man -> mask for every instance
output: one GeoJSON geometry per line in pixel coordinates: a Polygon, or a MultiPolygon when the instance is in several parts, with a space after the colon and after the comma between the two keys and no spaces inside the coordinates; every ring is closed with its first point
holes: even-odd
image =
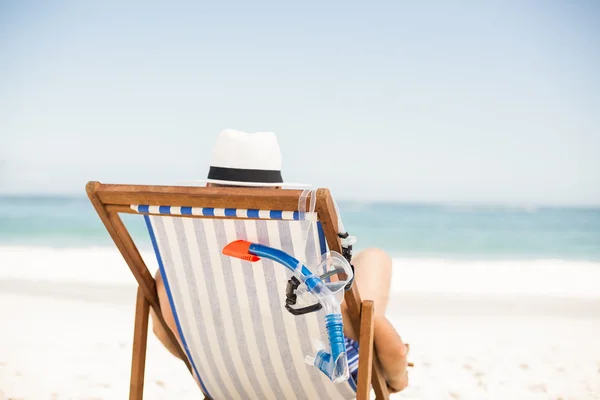
{"type": "MultiPolygon", "coordinates": [[[[253,134],[232,130],[224,130],[219,136],[213,150],[211,164],[206,186],[280,187],[284,184],[281,175],[281,154],[276,136],[271,133],[259,133],[253,134]]],[[[373,300],[376,306],[374,324],[374,344],[387,384],[392,392],[399,392],[408,386],[407,363],[408,347],[384,315],[388,304],[392,270],[392,262],[389,256],[382,250],[371,248],[363,251],[354,256],[352,262],[355,268],[355,283],[363,300],[373,300]]],[[[158,296],[165,320],[169,328],[181,342],[161,274],[157,272],[156,277],[158,296]]],[[[346,304],[342,302],[342,310],[344,321],[344,331],[348,345],[357,348],[357,336],[350,324],[346,304]]],[[[169,342],[167,333],[157,322],[153,312],[153,331],[164,346],[174,355],[179,357],[179,353],[169,342]]],[[[355,362],[350,367],[352,372],[356,371],[357,366],[355,362]]]]}

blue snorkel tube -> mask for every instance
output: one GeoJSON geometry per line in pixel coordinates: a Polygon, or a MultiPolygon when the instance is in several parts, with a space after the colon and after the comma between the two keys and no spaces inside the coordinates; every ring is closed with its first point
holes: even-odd
{"type": "MultiPolygon", "coordinates": [[[[325,312],[325,323],[330,345],[330,354],[320,348],[314,357],[307,357],[306,361],[317,367],[335,383],[346,381],[349,377],[349,371],[343,329],[343,324],[340,301],[336,297],[336,292],[331,290],[326,283],[313,273],[301,262],[283,251],[262,245],[240,240],[229,243],[223,250],[223,254],[252,262],[258,261],[262,258],[269,259],[283,265],[293,273],[301,283],[305,283],[307,291],[316,297],[325,312]]],[[[347,268],[343,268],[345,272],[352,274],[349,264],[347,268]]],[[[336,258],[347,263],[341,256],[336,258]]]]}

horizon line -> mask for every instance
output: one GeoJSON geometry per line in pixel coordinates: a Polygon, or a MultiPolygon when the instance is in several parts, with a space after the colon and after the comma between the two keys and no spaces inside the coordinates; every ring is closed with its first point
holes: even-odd
{"type": "MultiPolygon", "coordinates": [[[[373,204],[382,204],[432,206],[437,206],[463,208],[471,207],[478,208],[500,208],[528,210],[532,210],[548,208],[577,209],[596,209],[600,210],[600,203],[571,203],[551,202],[547,203],[498,201],[494,202],[490,201],[457,200],[430,200],[408,199],[372,198],[368,199],[352,198],[345,196],[335,196],[337,202],[348,202],[366,205],[373,204]]],[[[32,199],[87,199],[86,193],[46,193],[24,192],[0,192],[0,199],[23,199],[27,198],[32,199]]]]}

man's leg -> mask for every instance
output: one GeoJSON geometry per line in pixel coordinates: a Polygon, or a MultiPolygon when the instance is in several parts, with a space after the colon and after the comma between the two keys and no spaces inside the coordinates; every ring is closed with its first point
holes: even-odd
{"type": "MultiPolygon", "coordinates": [[[[374,346],[390,389],[397,392],[403,390],[408,385],[407,368],[407,348],[391,323],[386,319],[385,314],[389,300],[392,272],[392,260],[384,251],[377,249],[367,249],[357,254],[352,260],[355,268],[355,283],[358,288],[362,300],[373,300],[375,305],[374,332],[374,346]]],[[[356,339],[356,335],[350,324],[345,324],[345,333],[349,338],[356,339]]],[[[345,304],[342,311],[346,314],[345,304]]]]}

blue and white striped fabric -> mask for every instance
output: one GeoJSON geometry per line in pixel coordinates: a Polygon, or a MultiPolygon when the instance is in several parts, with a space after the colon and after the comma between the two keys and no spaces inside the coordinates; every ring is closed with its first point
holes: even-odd
{"type": "Polygon", "coordinates": [[[345,337],[345,342],[346,346],[348,362],[350,373],[352,375],[352,379],[356,382],[358,377],[358,372],[359,350],[359,345],[357,341],[345,337]]]}
{"type": "MultiPolygon", "coordinates": [[[[251,263],[222,255],[221,250],[227,243],[239,239],[266,244],[283,250],[313,265],[327,248],[319,222],[311,221],[306,242],[302,223],[288,214],[276,214],[281,218],[271,218],[271,211],[261,211],[255,214],[266,219],[247,219],[251,210],[235,210],[235,218],[193,218],[177,216],[189,211],[183,207],[150,209],[143,206],[131,206],[137,211],[147,214],[171,214],[167,215],[144,215],[183,343],[196,375],[206,394],[213,399],[350,399],[356,396],[355,373],[346,383],[334,384],[316,368],[305,363],[304,356],[314,354],[313,338],[327,344],[327,336],[323,322],[323,311],[300,316],[293,316],[285,310],[285,290],[290,274],[287,269],[268,260],[251,263]]],[[[203,208],[191,209],[192,215],[206,215],[203,208]]],[[[222,211],[213,210],[215,217],[222,211]]]]}
{"type": "Polygon", "coordinates": [[[217,208],[202,207],[168,206],[132,205],[131,208],[140,213],[171,215],[187,215],[209,217],[220,217],[237,218],[260,219],[291,220],[304,220],[317,221],[317,214],[308,212],[304,213],[304,218],[301,218],[300,212],[296,211],[263,210],[253,209],[217,208]]]}

